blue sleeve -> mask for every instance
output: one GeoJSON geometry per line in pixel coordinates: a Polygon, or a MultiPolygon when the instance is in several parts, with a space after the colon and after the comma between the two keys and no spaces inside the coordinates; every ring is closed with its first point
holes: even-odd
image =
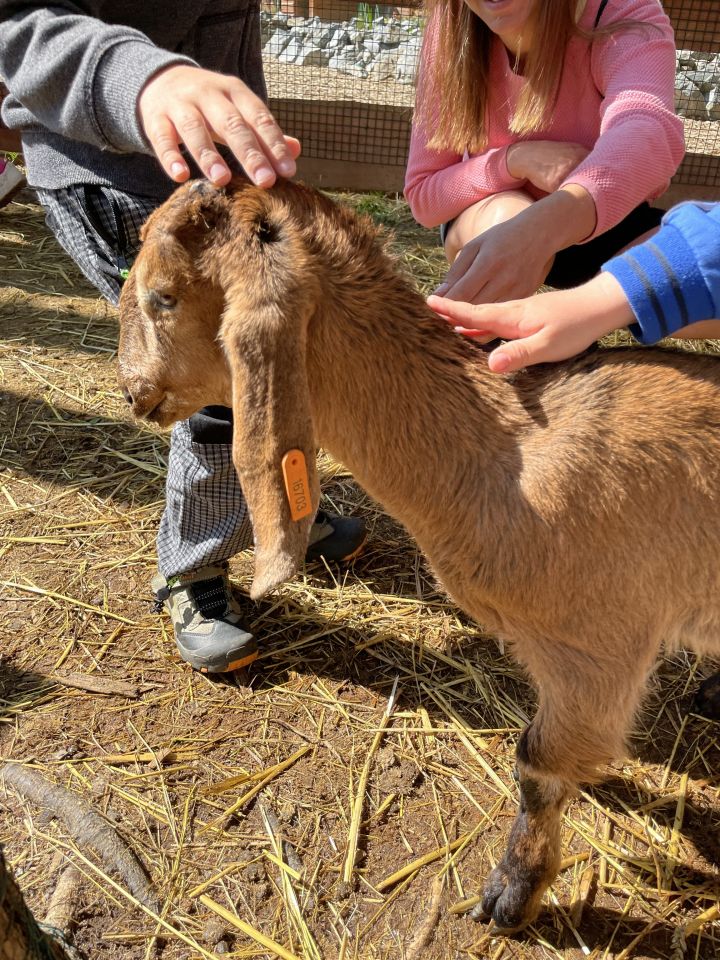
{"type": "Polygon", "coordinates": [[[720,204],[688,203],[679,204],[665,215],[659,232],[649,240],[611,259],[602,269],[612,274],[622,286],[637,321],[629,329],[641,343],[651,344],[692,323],[720,317],[720,204]]]}

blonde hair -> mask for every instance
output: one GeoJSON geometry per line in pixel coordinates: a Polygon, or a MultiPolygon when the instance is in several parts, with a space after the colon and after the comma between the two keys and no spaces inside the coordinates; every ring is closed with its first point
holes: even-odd
{"type": "MultiPolygon", "coordinates": [[[[423,72],[416,107],[416,122],[425,126],[430,136],[428,146],[435,149],[451,149],[458,153],[480,151],[487,146],[487,109],[491,52],[494,35],[483,21],[461,0],[425,0],[428,11],[435,21],[436,54],[432,62],[423,72]]],[[[567,45],[573,35],[590,36],[578,28],[576,22],[577,0],[537,0],[529,24],[533,32],[532,44],[525,58],[524,69],[525,85],[510,125],[511,133],[526,134],[541,130],[554,106],[564,66],[567,45]]]]}

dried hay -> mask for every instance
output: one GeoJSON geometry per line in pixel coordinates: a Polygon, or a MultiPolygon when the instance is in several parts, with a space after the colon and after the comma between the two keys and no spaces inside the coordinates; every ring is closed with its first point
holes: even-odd
{"type": "MultiPolygon", "coordinates": [[[[707,669],[683,655],[662,662],[630,759],[615,766],[607,781],[570,806],[562,830],[566,858],[547,907],[530,930],[508,941],[466,918],[483,878],[498,858],[516,805],[512,752],[518,730],[533,711],[533,696],[517,667],[438,593],[419,555],[400,528],[377,510],[340,466],[321,458],[326,506],[366,517],[372,534],[366,553],[349,570],[309,568],[275,598],[247,609],[248,621],[262,642],[264,657],[246,686],[238,676],[213,680],[189,671],[177,659],[167,620],[151,613],[148,583],[154,568],[154,535],[162,506],[167,437],[130,420],[113,375],[116,319],[46,233],[40,210],[28,197],[0,212],[2,435],[0,439],[0,754],[24,762],[95,807],[145,864],[163,906],[158,913],[144,905],[61,825],[9,790],[1,797],[0,838],[30,905],[41,914],[68,860],[85,876],[77,941],[92,958],[198,957],[389,958],[659,958],[710,960],[719,954],[719,817],[717,728],[686,712],[691,693],[707,669]]],[[[364,197],[350,200],[396,226],[396,251],[426,290],[442,275],[443,259],[432,235],[414,226],[403,202],[364,197]]],[[[249,584],[250,556],[241,555],[231,569],[241,590],[249,584]]]]}

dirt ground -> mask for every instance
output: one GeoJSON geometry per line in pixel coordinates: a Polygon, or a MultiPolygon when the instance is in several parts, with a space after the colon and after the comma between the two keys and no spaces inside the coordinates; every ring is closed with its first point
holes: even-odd
{"type": "MultiPolygon", "coordinates": [[[[116,319],[50,237],[30,193],[0,213],[0,759],[20,761],[91,806],[138,855],[160,902],[159,912],[143,910],[123,877],[41,805],[0,787],[0,843],[33,911],[41,918],[65,865],[75,862],[84,877],[75,914],[77,944],[95,960],[226,956],[382,960],[454,960],[458,958],[627,958],[712,960],[720,949],[720,817],[718,727],[688,712],[694,689],[713,668],[682,655],[661,662],[630,756],[570,806],[563,823],[564,866],[535,925],[509,940],[458,912],[458,904],[474,896],[499,855],[517,803],[512,757],[518,732],[533,711],[533,695],[521,672],[496,644],[441,596],[404,531],[380,512],[340,466],[322,458],[324,506],[365,517],[371,532],[366,552],[348,569],[314,566],[266,602],[246,605],[248,623],[262,642],[262,659],[250,675],[213,679],[191,672],[178,660],[166,617],[152,613],[148,582],[154,571],[154,535],[162,508],[167,436],[131,421],[115,380],[116,319]]],[[[425,289],[440,275],[443,260],[433,235],[414,227],[402,202],[356,201],[397,230],[397,250],[425,289]]],[[[251,555],[243,554],[231,566],[240,595],[249,583],[251,555]]]]}

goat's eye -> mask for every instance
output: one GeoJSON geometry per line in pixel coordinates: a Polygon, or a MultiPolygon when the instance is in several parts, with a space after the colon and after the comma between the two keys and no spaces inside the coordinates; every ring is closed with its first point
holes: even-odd
{"type": "Polygon", "coordinates": [[[150,293],[151,300],[156,309],[171,309],[175,307],[177,303],[177,298],[172,294],[156,290],[152,290],[150,293]]]}

